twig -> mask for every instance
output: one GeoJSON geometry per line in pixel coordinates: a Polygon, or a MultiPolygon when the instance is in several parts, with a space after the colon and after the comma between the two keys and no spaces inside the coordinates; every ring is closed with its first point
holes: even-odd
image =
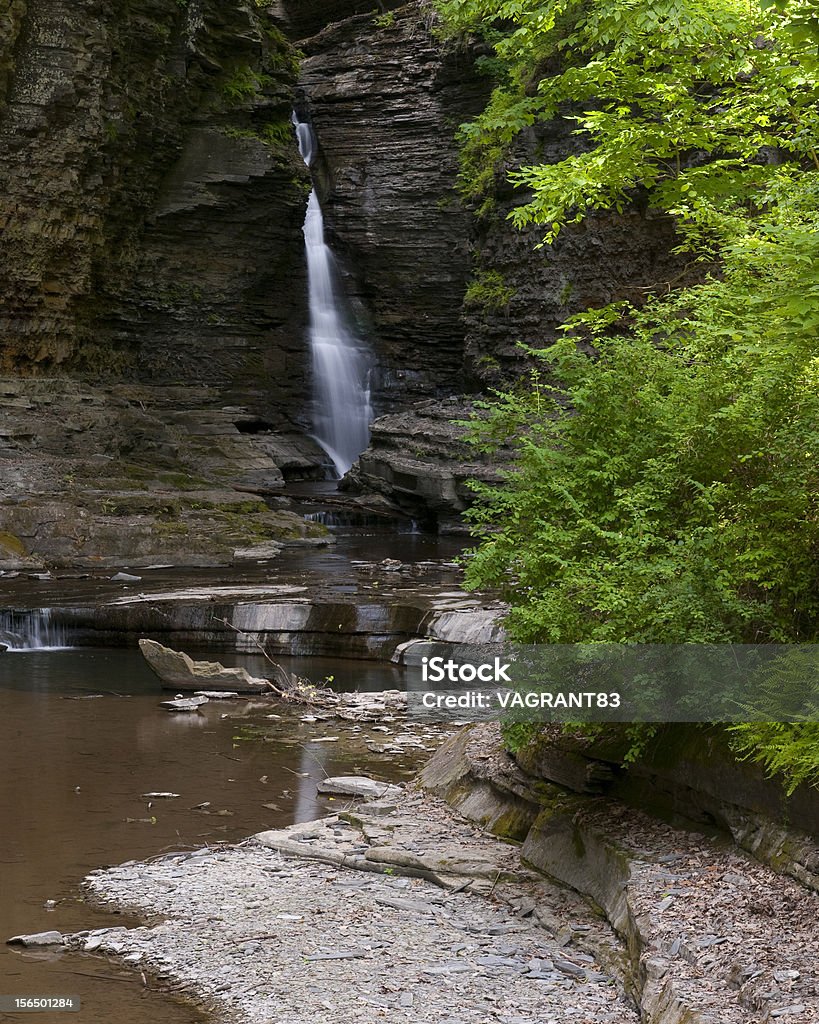
{"type": "MultiPolygon", "coordinates": [[[[271,659],[261,643],[256,638],[251,638],[251,641],[264,657],[274,668],[279,675],[280,680],[283,675],[286,679],[286,674],[283,668],[271,659]]],[[[249,637],[249,634],[237,627],[227,619],[221,618],[216,616],[212,616],[213,621],[219,622],[243,637],[249,637]]],[[[275,692],[281,696],[285,696],[284,692],[268,679],[267,683],[275,692]]]]}
{"type": "Polygon", "coordinates": [[[249,639],[275,671],[280,686],[275,685],[269,678],[266,681],[271,690],[284,700],[313,707],[336,708],[339,702],[337,696],[328,689],[321,691],[306,679],[301,679],[293,673],[289,673],[279,664],[272,659],[259,640],[255,638],[226,619],[212,615],[212,620],[221,623],[238,634],[249,639]],[[302,684],[306,684],[312,689],[312,693],[304,692],[302,684]]]}
{"type": "Polygon", "coordinates": [[[130,977],[118,977],[74,970],[69,970],[65,971],[59,971],[55,973],[69,974],[87,977],[95,979],[128,983],[136,983],[137,979],[130,977]]]}
{"type": "Polygon", "coordinates": [[[301,746],[301,748],[307,756],[308,758],[312,758],[321,770],[321,771],[325,773],[325,778],[330,778],[325,768],[314,754],[311,754],[307,749],[304,743],[296,743],[297,746],[301,746]]]}

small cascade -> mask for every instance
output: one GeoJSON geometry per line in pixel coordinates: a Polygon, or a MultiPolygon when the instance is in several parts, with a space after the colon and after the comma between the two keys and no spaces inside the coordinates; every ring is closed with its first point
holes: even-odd
{"type": "MultiPolygon", "coordinates": [[[[314,188],[310,193],[304,227],[309,293],[309,335],[312,364],[314,437],[327,453],[340,479],[369,444],[369,427],[372,417],[369,380],[371,361],[365,345],[351,328],[343,314],[338,273],[334,256],[325,241],[322,209],[314,188]]],[[[316,142],[312,127],[298,118],[294,112],[292,120],[296,130],[300,154],[310,168],[315,158],[316,142]]]]}
{"type": "Polygon", "coordinates": [[[67,647],[64,628],[53,621],[51,609],[43,608],[21,611],[0,611],[0,644],[7,646],[10,651],[58,650],[67,647]]]}

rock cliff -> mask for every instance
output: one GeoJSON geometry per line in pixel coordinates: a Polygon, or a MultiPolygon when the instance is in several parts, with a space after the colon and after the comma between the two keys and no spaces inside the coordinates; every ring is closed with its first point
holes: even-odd
{"type": "Polygon", "coordinates": [[[444,394],[463,387],[463,333],[460,310],[470,265],[469,246],[471,218],[458,202],[455,190],[458,162],[454,128],[482,108],[488,93],[487,83],[473,73],[473,52],[467,47],[443,47],[432,32],[434,22],[427,5],[413,1],[385,14],[372,11],[335,23],[299,44],[306,53],[299,84],[322,150],[318,178],[329,232],[346,273],[348,291],[378,355],[380,381],[377,397],[382,409],[406,404],[408,396],[444,394]]]}
{"type": "MultiPolygon", "coordinates": [[[[496,467],[476,465],[449,420],[464,415],[460,396],[521,372],[519,342],[547,344],[560,320],[574,309],[628,295],[673,275],[670,227],[635,210],[586,222],[550,249],[532,252],[538,233],[516,233],[504,216],[516,199],[497,168],[493,214],[480,220],[458,200],[456,127],[482,109],[492,83],[475,70],[482,48],[476,41],[440,42],[429,2],[274,0],[262,7],[252,0],[9,0],[0,12],[0,361],[4,478],[0,500],[0,528],[16,548],[46,558],[96,557],[85,545],[66,542],[77,516],[92,514],[79,533],[99,537],[100,557],[122,557],[136,531],[108,528],[98,507],[99,492],[173,492],[172,479],[181,481],[176,508],[188,508],[189,477],[208,492],[272,492],[289,476],[321,475],[321,454],[306,435],[309,385],[306,291],[302,228],[309,177],[298,154],[288,117],[294,104],[313,121],[321,151],[313,172],[354,315],[376,354],[373,397],[381,420],[351,482],[422,520],[452,529],[469,498],[467,477],[492,475],[496,467]]],[[[569,123],[558,121],[516,139],[507,160],[558,159],[576,145],[569,123]]],[[[271,539],[277,531],[261,520],[254,535],[271,539]]],[[[206,529],[193,547],[206,559],[206,529]]],[[[232,541],[215,538],[222,561],[232,541]]],[[[160,508],[145,526],[168,517],[160,508]]]]}
{"type": "Polygon", "coordinates": [[[683,259],[670,253],[677,243],[671,218],[628,205],[622,213],[601,212],[590,215],[580,224],[567,226],[554,244],[538,248],[544,232],[539,226],[517,231],[507,219],[511,210],[529,198],[506,181],[509,171],[528,164],[560,162],[584,145],[575,133],[575,123],[567,118],[558,118],[522,132],[496,166],[493,186],[486,197],[485,214],[474,217],[471,243],[472,273],[463,304],[465,363],[473,379],[492,386],[521,374],[528,362],[520,345],[542,348],[557,340],[559,325],[576,312],[626,298],[639,306],[650,291],[664,290],[683,270],[683,259]]]}
{"type": "Polygon", "coordinates": [[[254,398],[262,408],[299,408],[305,387],[302,292],[304,275],[300,235],[306,175],[293,145],[288,121],[297,64],[288,42],[249,0],[141,0],[125,5],[83,0],[29,0],[11,5],[0,64],[6,85],[0,97],[0,331],[3,371],[84,373],[109,381],[114,374],[146,382],[217,385],[235,396],[254,398]]]}

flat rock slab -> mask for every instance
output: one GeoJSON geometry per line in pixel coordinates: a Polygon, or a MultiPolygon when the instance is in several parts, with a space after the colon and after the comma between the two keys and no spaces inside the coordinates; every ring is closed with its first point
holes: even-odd
{"type": "Polygon", "coordinates": [[[343,776],[327,778],[317,783],[317,791],[322,794],[346,795],[366,799],[393,799],[401,793],[399,787],[362,776],[343,776]]]}
{"type": "MultiPolygon", "coordinates": [[[[455,1024],[638,1024],[638,1019],[610,971],[623,953],[608,930],[580,899],[520,866],[518,850],[478,831],[435,800],[410,791],[391,815],[368,816],[366,803],[354,811],[295,826],[272,835],[293,845],[286,854],[266,844],[266,834],[233,847],[194,851],[92,873],[86,883],[95,901],[163,918],[158,925],[93,934],[96,951],[118,955],[143,970],[160,973],[227,1018],[249,1024],[308,1024],[331,1020],[340,1024],[455,1024]],[[413,874],[413,865],[450,861],[457,854],[463,865],[481,865],[492,877],[446,877],[441,885],[413,874]],[[540,926],[531,908],[543,906],[566,927],[578,925],[573,944],[540,926]],[[310,858],[319,848],[335,857],[333,864],[310,858]],[[551,968],[557,961],[574,965],[576,975],[551,968]],[[346,865],[348,856],[365,865],[361,871],[346,865]],[[388,873],[372,873],[373,863],[388,873]]],[[[72,944],[88,950],[89,934],[74,936],[72,944]]]]}
{"type": "Polygon", "coordinates": [[[171,700],[160,702],[160,706],[170,712],[196,712],[201,707],[209,702],[207,697],[199,696],[188,698],[178,698],[171,700]]]}
{"type": "Polygon", "coordinates": [[[143,638],[139,640],[140,651],[151,669],[159,678],[164,688],[180,690],[224,690],[234,692],[257,693],[270,692],[271,686],[268,680],[251,676],[244,668],[227,668],[216,662],[195,661],[183,652],[175,651],[152,640],[143,638]]]}
{"type": "Polygon", "coordinates": [[[63,935],[58,931],[54,930],[45,932],[23,935],[17,935],[7,940],[7,945],[17,945],[25,947],[37,947],[57,945],[61,945],[64,940],[63,935]]]}

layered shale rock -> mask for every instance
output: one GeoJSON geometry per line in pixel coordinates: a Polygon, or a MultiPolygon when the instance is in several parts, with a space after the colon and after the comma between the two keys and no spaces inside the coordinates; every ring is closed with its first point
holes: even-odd
{"type": "Polygon", "coordinates": [[[384,15],[374,10],[334,24],[300,44],[306,53],[300,80],[322,152],[317,171],[329,233],[346,272],[348,293],[376,348],[381,376],[378,398],[382,409],[421,395],[444,394],[462,386],[463,342],[460,308],[468,274],[470,218],[457,201],[455,190],[458,161],[453,129],[483,107],[489,84],[473,73],[473,53],[467,48],[444,47],[435,37],[428,6],[411,2],[384,15]]]}
{"type": "Polygon", "coordinates": [[[0,570],[34,566],[114,566],[172,562],[178,565],[225,565],[274,556],[281,544],[321,542],[326,531],[285,508],[269,507],[258,494],[280,490],[285,475],[308,476],[318,471],[323,457],[317,446],[299,434],[284,435],[261,430],[246,408],[222,406],[218,389],[197,388],[197,405],[190,406],[191,388],[161,389],[127,385],[105,389],[62,378],[0,379],[0,570]]]}
{"type": "Polygon", "coordinates": [[[29,0],[5,6],[0,18],[0,364],[7,377],[0,388],[0,527],[3,564],[100,564],[157,559],[194,564],[231,563],[235,552],[258,550],[309,532],[295,514],[273,511],[245,491],[268,493],[282,486],[285,475],[321,476],[323,456],[292,424],[302,412],[308,388],[305,351],[306,287],[301,230],[309,181],[289,125],[298,56],[271,19],[250,0],[138,0],[126,6],[79,0],[29,0]]]}
{"type": "Polygon", "coordinates": [[[522,131],[495,169],[494,182],[473,220],[472,271],[464,299],[465,364],[474,382],[495,386],[528,371],[529,363],[523,347],[544,348],[560,336],[559,326],[572,314],[626,299],[639,306],[650,292],[663,292],[680,279],[685,261],[670,252],[677,243],[671,218],[630,205],[621,212],[592,212],[579,224],[566,226],[554,244],[538,248],[545,232],[544,225],[516,230],[508,219],[509,213],[530,197],[507,182],[509,171],[525,165],[558,163],[582,149],[585,143],[575,134],[576,122],[564,117],[522,131]]]}
{"type": "Polygon", "coordinates": [[[417,403],[410,409],[385,415],[373,422],[371,443],[345,479],[345,487],[387,498],[392,504],[424,525],[443,533],[461,533],[467,530],[460,514],[473,502],[470,481],[498,482],[510,453],[501,452],[490,458],[480,453],[466,442],[464,423],[474,411],[473,403],[451,396],[445,399],[417,403]]]}
{"type": "Polygon", "coordinates": [[[0,213],[0,351],[5,372],[70,370],[109,378],[114,374],[155,383],[211,384],[237,399],[253,399],[262,413],[299,408],[305,392],[303,270],[300,230],[307,180],[288,126],[296,64],[291,46],[250,0],[139,0],[123,10],[91,0],[30,0],[10,7],[0,67],[0,213]]]}
{"type": "MultiPolygon", "coordinates": [[[[372,395],[379,420],[351,483],[424,521],[455,529],[470,497],[466,479],[496,473],[464,447],[449,398],[519,375],[524,367],[517,342],[546,345],[567,313],[640,292],[674,275],[671,227],[636,210],[594,218],[564,234],[556,246],[533,252],[539,232],[519,233],[504,219],[517,197],[504,181],[510,165],[561,159],[580,145],[566,119],[522,134],[499,167],[486,216],[478,219],[458,201],[456,127],[484,108],[492,81],[477,73],[476,61],[487,49],[475,40],[441,41],[428,2],[317,0],[134,0],[123,7],[103,0],[8,0],[0,12],[0,374],[40,378],[45,389],[0,394],[7,426],[0,447],[4,467],[1,528],[23,552],[61,559],[118,558],[129,543],[145,558],[152,547],[138,531],[109,530],[95,518],[87,529],[99,539],[96,553],[66,539],[65,523],[83,517],[108,487],[117,509],[135,471],[145,492],[174,476],[183,482],[174,500],[187,509],[188,476],[204,491],[273,491],[289,477],[322,476],[322,457],[308,437],[307,277],[301,233],[310,178],[297,150],[289,118],[294,104],[312,120],[321,150],[312,169],[355,318],[376,356],[372,395]]],[[[211,535],[221,563],[237,537],[217,531],[211,535]]],[[[209,559],[205,529],[187,549],[191,557],[209,559]]],[[[261,544],[278,532],[263,529],[261,544]]]]}

